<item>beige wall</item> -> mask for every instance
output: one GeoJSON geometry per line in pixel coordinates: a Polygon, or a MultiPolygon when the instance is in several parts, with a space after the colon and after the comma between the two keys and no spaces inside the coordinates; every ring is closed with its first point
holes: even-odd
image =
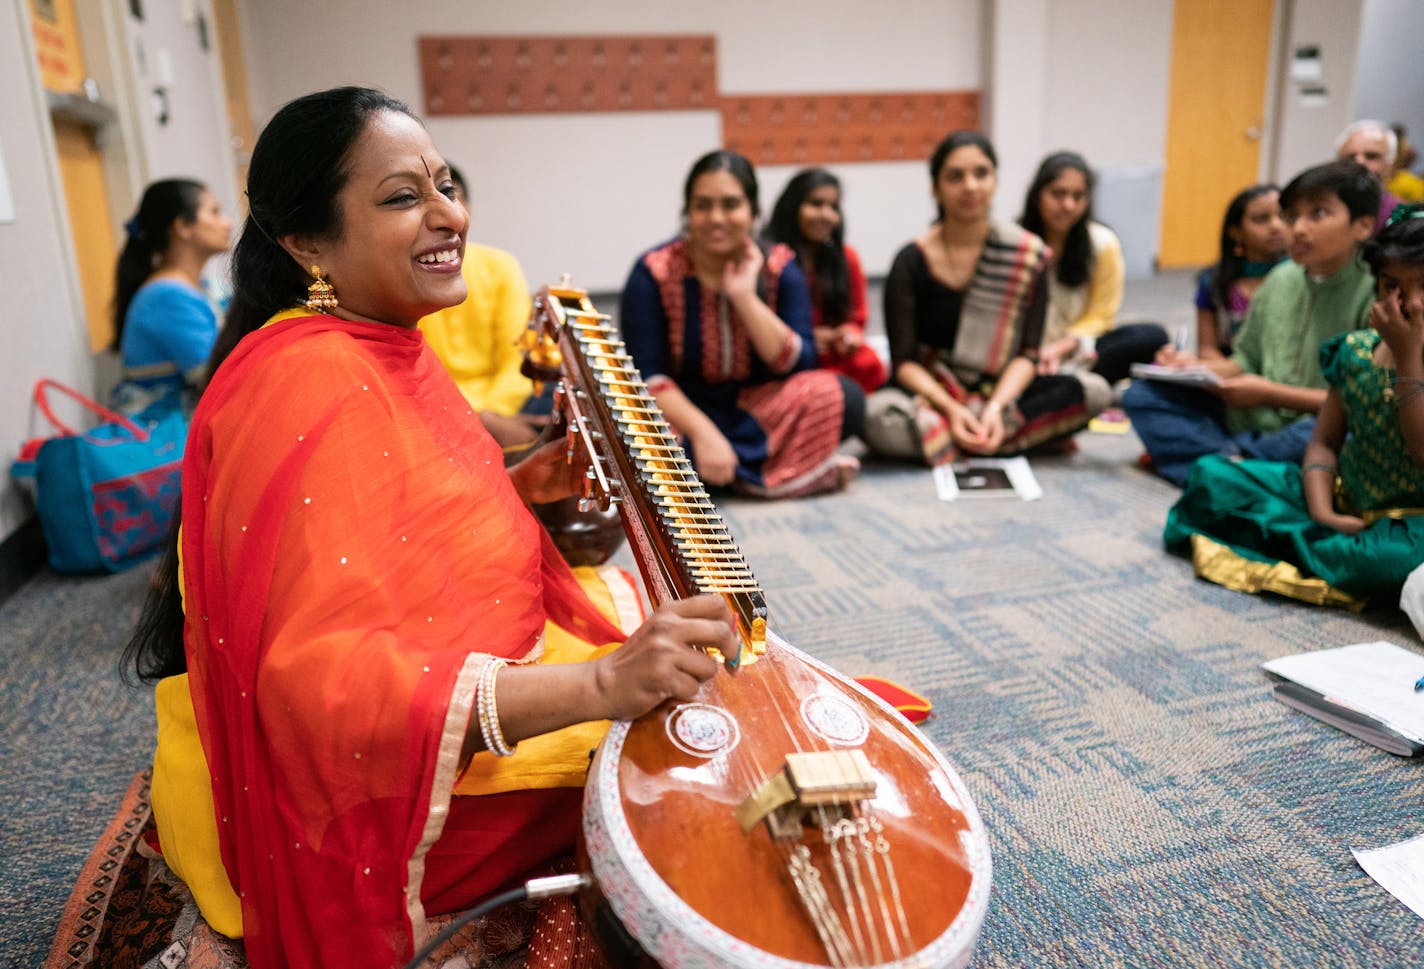
{"type": "MultiPolygon", "coordinates": [[[[1401,29],[1401,25],[1416,25],[1423,10],[1417,0],[1364,0],[1354,96],[1353,118],[1374,118],[1388,122],[1400,121],[1406,125],[1409,138],[1417,149],[1424,142],[1424,65],[1421,65],[1419,31],[1415,29],[1401,29]],[[1391,70],[1392,65],[1412,65],[1412,70],[1391,70]]],[[[1415,171],[1422,169],[1416,161],[1415,171]]]]}
{"type": "MultiPolygon", "coordinates": [[[[252,0],[244,9],[254,110],[265,117],[292,96],[343,83],[374,84],[420,108],[415,38],[421,34],[618,33],[713,33],[719,40],[719,87],[725,92],[972,89],[981,85],[979,0],[898,0],[891,11],[869,7],[861,0],[784,3],[730,0],[714,6],[631,0],[615,4],[554,0],[526,4],[437,1],[396,5],[382,0],[252,0]]],[[[429,125],[439,147],[471,180],[473,238],[509,249],[521,260],[533,286],[566,272],[592,291],[618,290],[638,252],[677,232],[681,187],[687,168],[700,153],[720,145],[720,117],[712,111],[627,114],[530,116],[474,119],[433,119],[429,125]]],[[[846,186],[848,239],[860,249],[871,275],[884,274],[895,249],[928,222],[933,212],[922,160],[913,162],[837,166],[846,186]]],[[[772,167],[760,172],[764,213],[768,211],[793,169],[772,167]]]]}
{"type": "Polygon", "coordinates": [[[1161,166],[1164,160],[1172,30],[1172,4],[1167,0],[1152,0],[1128,6],[1113,0],[986,0],[990,61],[988,129],[999,149],[1001,165],[997,213],[1008,219],[1018,215],[1031,177],[1044,156],[1056,150],[1078,150],[1097,169],[1161,166]]]}
{"type": "Polygon", "coordinates": [[[120,59],[125,68],[126,96],[135,107],[136,151],[142,162],[140,185],[163,178],[191,176],[207,184],[229,213],[237,212],[239,201],[217,42],[209,0],[144,0],[145,19],[141,22],[123,16],[118,41],[126,55],[120,59]],[[164,89],[167,123],[160,123],[155,92],[159,88],[164,89]],[[199,14],[206,20],[209,39],[207,50],[201,46],[198,22],[199,14]]]}
{"type": "Polygon", "coordinates": [[[5,348],[0,357],[0,482],[0,540],[14,532],[32,512],[9,483],[8,466],[21,442],[45,429],[30,419],[29,395],[36,377],[49,376],[85,389],[92,379],[92,366],[77,284],[70,269],[68,229],[63,212],[52,137],[36,64],[29,18],[30,0],[0,0],[0,90],[8,93],[0,101],[0,152],[14,209],[14,222],[0,222],[0,333],[5,348]]]}
{"type": "MultiPolygon", "coordinates": [[[[1276,0],[1290,5],[1276,81],[1275,134],[1270,177],[1283,184],[1301,169],[1333,159],[1335,137],[1353,119],[1355,82],[1363,0],[1276,0]],[[1288,76],[1292,52],[1301,44],[1320,47],[1323,75],[1321,82],[1327,93],[1323,104],[1301,99],[1297,86],[1288,76]]],[[[1394,65],[1365,65],[1369,71],[1388,71],[1391,77],[1419,76],[1418,56],[1414,55],[1411,62],[1394,65]]],[[[1395,25],[1398,30],[1414,26],[1410,23],[1395,25]]]]}
{"type": "Polygon", "coordinates": [[[1098,216],[1110,223],[1122,238],[1129,277],[1149,275],[1155,259],[1160,215],[1160,176],[1164,163],[1173,17],[1170,0],[1152,0],[1128,6],[1114,0],[985,0],[989,103],[986,126],[1000,154],[999,188],[994,210],[997,217],[1011,221],[1021,213],[1025,193],[1042,158],[1055,150],[1077,150],[1099,173],[1102,182],[1095,204],[1098,216]]]}

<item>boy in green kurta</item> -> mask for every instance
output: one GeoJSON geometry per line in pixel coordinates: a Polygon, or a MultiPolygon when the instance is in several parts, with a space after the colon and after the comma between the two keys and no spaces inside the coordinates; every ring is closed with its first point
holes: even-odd
{"type": "Polygon", "coordinates": [[[1221,381],[1203,389],[1147,380],[1136,380],[1124,396],[1123,404],[1158,473],[1181,486],[1197,458],[1209,453],[1299,463],[1327,391],[1318,358],[1322,341],[1364,325],[1373,296],[1372,276],[1358,257],[1358,248],[1373,232],[1379,197],[1378,183],[1359,164],[1336,162],[1303,171],[1285,187],[1280,198],[1289,230],[1291,260],[1273,269],[1256,293],[1231,358],[1204,362],[1184,353],[1176,356],[1173,366],[1207,366],[1221,381]]]}
{"type": "Polygon", "coordinates": [[[1358,606],[1371,596],[1397,601],[1405,580],[1424,558],[1424,362],[1424,206],[1401,204],[1364,252],[1378,282],[1378,297],[1368,317],[1369,327],[1326,340],[1319,361],[1330,387],[1302,465],[1205,456],[1196,463],[1180,500],[1169,513],[1164,539],[1169,550],[1191,554],[1199,576],[1245,592],[1268,591],[1314,602],[1358,606]]]}

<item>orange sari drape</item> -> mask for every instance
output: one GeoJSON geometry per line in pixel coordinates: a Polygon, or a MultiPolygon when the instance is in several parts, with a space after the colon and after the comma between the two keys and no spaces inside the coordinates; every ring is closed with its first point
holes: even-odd
{"type": "Polygon", "coordinates": [[[253,967],[390,966],[408,959],[432,894],[445,906],[467,904],[531,864],[567,849],[577,804],[570,791],[525,791],[450,802],[458,759],[484,657],[530,658],[538,652],[547,619],[596,644],[623,638],[587,601],[544,531],[521,502],[504,471],[501,453],[416,330],[316,316],[281,318],[245,339],[215,375],[194,416],[183,472],[185,639],[196,718],[211,772],[223,862],[242,902],[247,952],[253,967]]]}

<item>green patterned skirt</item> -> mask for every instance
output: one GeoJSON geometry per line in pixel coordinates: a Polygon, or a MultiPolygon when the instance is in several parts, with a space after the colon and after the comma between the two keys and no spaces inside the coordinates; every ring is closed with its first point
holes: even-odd
{"type": "Polygon", "coordinates": [[[1232,460],[1214,455],[1201,458],[1193,468],[1181,498],[1169,513],[1163,537],[1169,550],[1192,556],[1198,575],[1220,584],[1248,592],[1270,591],[1311,602],[1360,608],[1372,597],[1397,598],[1405,579],[1424,559],[1424,512],[1416,508],[1361,515],[1370,523],[1356,535],[1348,535],[1313,522],[1306,508],[1300,468],[1294,464],[1253,460],[1232,460]]]}

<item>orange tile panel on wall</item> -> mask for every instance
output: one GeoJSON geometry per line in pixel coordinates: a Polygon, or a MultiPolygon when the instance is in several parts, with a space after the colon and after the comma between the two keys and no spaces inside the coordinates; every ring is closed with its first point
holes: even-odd
{"type": "Polygon", "coordinates": [[[540,36],[428,36],[419,38],[418,45],[425,113],[430,116],[717,109],[716,38],[710,35],[540,36]]]}
{"type": "Polygon", "coordinates": [[[724,145],[747,156],[755,164],[805,164],[913,160],[927,159],[936,144],[952,130],[979,126],[979,95],[977,91],[947,91],[939,92],[892,92],[723,96],[722,101],[724,145]]]}

